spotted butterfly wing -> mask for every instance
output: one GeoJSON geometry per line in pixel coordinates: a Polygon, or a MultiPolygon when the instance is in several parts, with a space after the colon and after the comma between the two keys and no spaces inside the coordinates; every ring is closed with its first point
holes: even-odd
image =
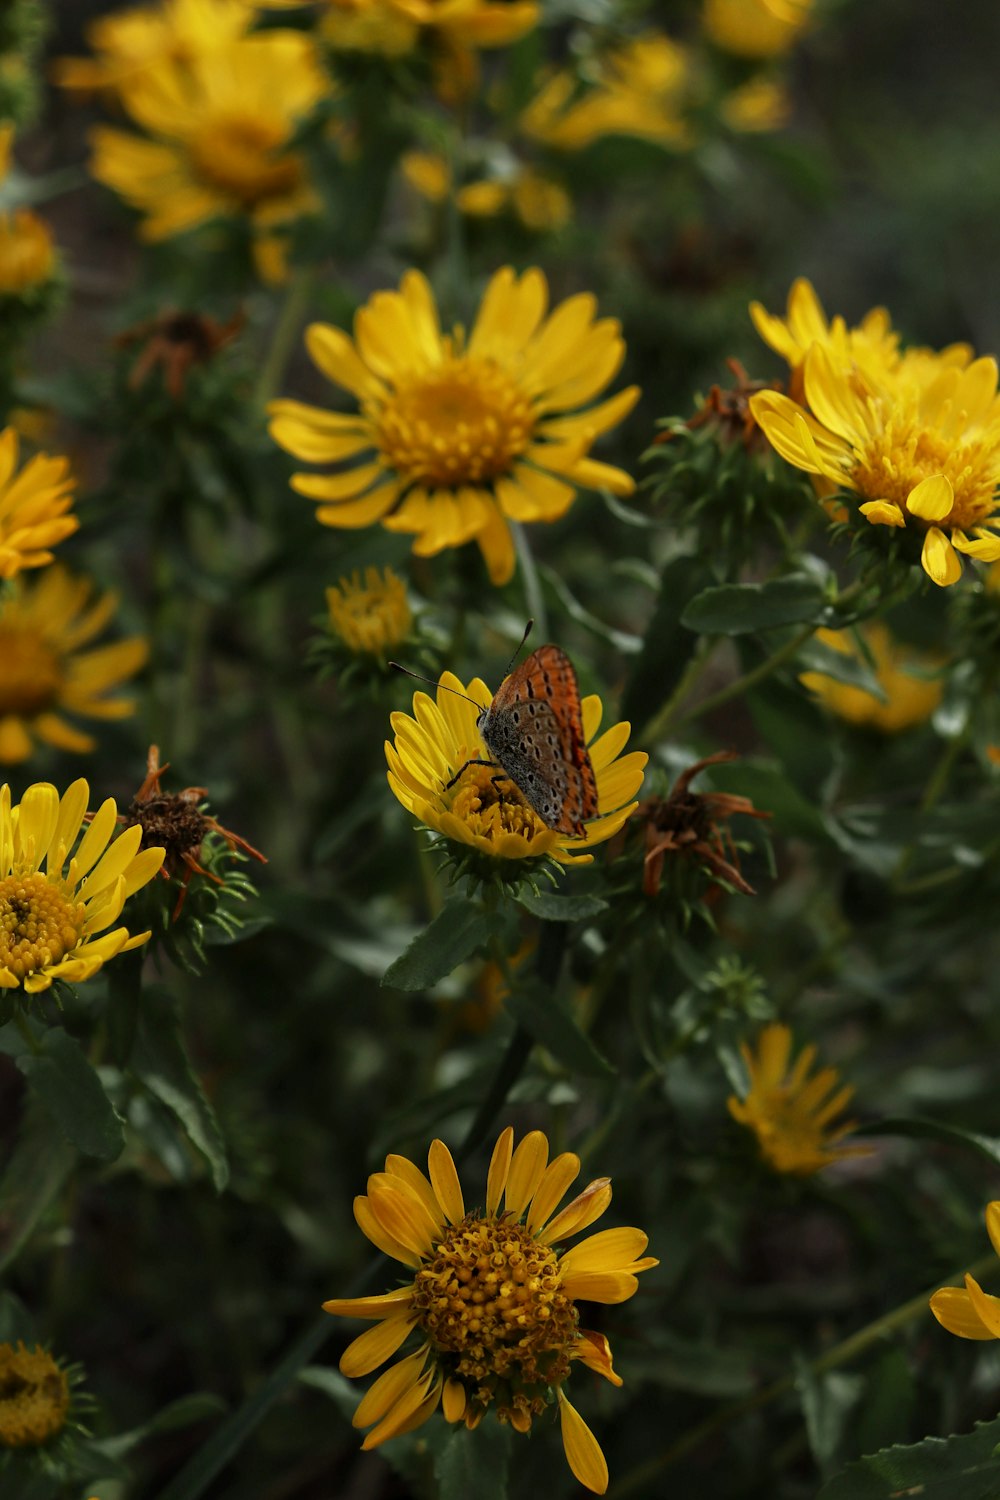
{"type": "Polygon", "coordinates": [[[491,756],[517,786],[531,807],[550,829],[569,836],[584,837],[586,821],[596,816],[599,810],[596,780],[586,743],[579,690],[574,669],[566,653],[550,643],[539,648],[510,673],[478,720],[479,731],[491,756]]]}

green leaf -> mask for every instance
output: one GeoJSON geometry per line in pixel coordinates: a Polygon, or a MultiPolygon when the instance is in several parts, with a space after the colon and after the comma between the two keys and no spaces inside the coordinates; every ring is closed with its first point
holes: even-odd
{"type": "Polygon", "coordinates": [[[536,979],[517,983],[515,989],[506,997],[505,1006],[510,1014],[571,1073],[594,1077],[608,1077],[616,1071],[579,1027],[576,1017],[568,1005],[551,989],[542,982],[536,979]]]}
{"type": "Polygon", "coordinates": [[[598,915],[607,909],[608,903],[599,897],[591,895],[572,896],[554,892],[536,892],[526,888],[518,894],[518,901],[529,913],[543,920],[562,922],[585,921],[598,915]]]}
{"type": "Polygon", "coordinates": [[[460,1426],[451,1432],[449,1440],[437,1457],[436,1469],[439,1485],[439,1500],[467,1500],[473,1496],[478,1500],[507,1500],[507,1479],[510,1456],[510,1430],[506,1425],[491,1421],[483,1424],[473,1433],[460,1426]]]}
{"type": "Polygon", "coordinates": [[[923,1500],[995,1500],[1000,1491],[1000,1457],[996,1454],[1000,1439],[1000,1417],[990,1422],[977,1424],[974,1433],[944,1438],[929,1437],[914,1445],[891,1447],[853,1463],[823,1487],[817,1500],[891,1500],[904,1494],[918,1496],[923,1500]]]}
{"type": "Polygon", "coordinates": [[[99,1076],[78,1043],[60,1027],[52,1027],[45,1034],[37,1052],[26,1051],[16,1058],[17,1065],[49,1114],[70,1141],[82,1154],[113,1162],[125,1146],[122,1122],[105,1092],[99,1076]]]}
{"type": "Polygon", "coordinates": [[[498,927],[497,919],[486,914],[478,903],[464,898],[457,898],[448,902],[431,922],[387,969],[382,980],[382,985],[410,992],[426,990],[472,956],[498,927]]]}
{"type": "Polygon", "coordinates": [[[37,1099],[31,1099],[25,1113],[18,1142],[0,1180],[0,1272],[6,1271],[31,1238],[39,1222],[60,1191],[76,1160],[76,1154],[59,1129],[37,1099]]]}
{"type": "Polygon", "coordinates": [[[641,649],[641,638],[635,635],[612,626],[599,619],[579,601],[567,586],[564,579],[553,569],[543,565],[537,569],[549,593],[573,621],[623,654],[635,654],[641,649]]]}
{"type": "Polygon", "coordinates": [[[795,1383],[801,1398],[810,1448],[822,1474],[829,1475],[865,1386],[865,1376],[839,1371],[817,1374],[801,1362],[795,1383]]]}
{"type": "Polygon", "coordinates": [[[690,601],[681,616],[681,624],[690,630],[709,635],[736,635],[767,630],[787,625],[812,621],[820,622],[825,613],[826,595],[822,585],[815,577],[798,573],[760,584],[728,584],[707,588],[690,601]]]}
{"type": "Polygon", "coordinates": [[[814,672],[833,679],[845,685],[861,689],[882,704],[889,700],[872,667],[862,656],[838,650],[814,638],[801,647],[797,660],[798,669],[814,672]]]}
{"type": "Polygon", "coordinates": [[[221,1192],[228,1183],[229,1173],[225,1144],[214,1112],[192,1067],[182,1040],[179,1018],[174,998],[154,986],[144,992],[131,1066],[135,1074],[152,1094],[175,1115],[193,1144],[208,1161],[216,1190],[221,1192]]]}
{"type": "Polygon", "coordinates": [[[219,1395],[206,1392],[189,1394],[174,1400],[141,1425],[126,1432],[94,1442],[92,1446],[111,1459],[119,1460],[152,1436],[181,1429],[222,1413],[226,1410],[226,1403],[219,1395]]]}
{"type": "Polygon", "coordinates": [[[642,724],[649,718],[651,705],[662,704],[669,698],[685,670],[698,643],[698,635],[680,624],[683,609],[694,593],[702,588],[709,574],[705,564],[694,558],[685,556],[676,558],[664,567],[659,587],[659,597],[640,650],[631,667],[622,696],[621,711],[623,718],[635,724],[642,724]]]}
{"type": "Polygon", "coordinates": [[[985,1156],[996,1165],[1000,1165],[1000,1138],[987,1136],[964,1129],[954,1124],[923,1117],[898,1117],[885,1119],[865,1125],[859,1133],[868,1136],[899,1136],[921,1139],[930,1139],[949,1144],[957,1143],[968,1146],[985,1156]]]}

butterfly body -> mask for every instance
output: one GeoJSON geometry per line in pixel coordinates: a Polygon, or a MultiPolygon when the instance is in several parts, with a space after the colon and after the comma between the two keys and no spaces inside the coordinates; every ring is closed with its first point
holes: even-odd
{"type": "Polygon", "coordinates": [[[575,671],[566,653],[550,643],[539,648],[508,675],[476,723],[489,755],[516,785],[533,810],[549,828],[570,836],[584,837],[584,823],[598,814],[598,793],[583,726],[581,702],[575,671]]]}

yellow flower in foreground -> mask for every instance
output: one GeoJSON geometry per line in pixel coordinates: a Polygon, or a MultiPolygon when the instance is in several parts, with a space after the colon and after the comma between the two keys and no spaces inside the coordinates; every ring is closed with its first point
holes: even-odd
{"type": "Polygon", "coordinates": [[[85,578],[75,578],[56,563],[28,583],[19,579],[0,604],[0,764],[19,763],[31,754],[36,739],[74,753],[94,750],[96,742],[66,721],[63,712],[102,719],[119,719],[134,713],[134,700],[107,696],[142,667],[148,657],[148,642],[138,637],[90,650],[83,650],[104,628],[115,612],[118,599],[111,593],[95,598],[93,584],[85,578]]]}
{"type": "Polygon", "coordinates": [[[66,1372],[41,1345],[29,1349],[21,1340],[16,1345],[0,1342],[0,1447],[15,1448],[36,1447],[45,1443],[64,1428],[70,1403],[70,1385],[66,1372]]]}
{"type": "Polygon", "coordinates": [[[20,803],[12,806],[9,785],[0,786],[0,988],[40,992],[59,979],[73,984],[92,978],[109,958],[147,942],[149,931],[132,936],[124,926],[106,931],[121,913],[126,899],[155,876],[165,856],[162,847],[138,851],[143,831],[138,825],[117,834],[117,809],[113,798],[105,801],[87,826],[88,783],[80,778],[61,797],[50,783],[35,783],[27,789],[20,803]]]}
{"type": "MultiPolygon", "coordinates": [[[[930,1299],[930,1308],[937,1321],[948,1331],[960,1337],[975,1340],[1000,1339],[1000,1299],[984,1292],[972,1275],[965,1274],[965,1289],[946,1287],[935,1292],[930,1299]]],[[[1000,1200],[988,1204],[985,1215],[987,1229],[993,1249],[1000,1257],[1000,1200]]]]}
{"type": "Polygon", "coordinates": [[[407,639],[412,623],[412,615],[404,582],[390,567],[381,572],[372,566],[365,570],[364,583],[357,572],[326,590],[331,631],[354,653],[383,656],[407,639]]]}
{"type": "Polygon", "coordinates": [[[812,0],[704,0],[703,25],[707,36],[721,48],[740,56],[759,58],[780,56],[790,50],[810,20],[813,7],[812,0]]]}
{"type": "Polygon", "coordinates": [[[849,1085],[838,1090],[839,1074],[831,1067],[808,1077],[816,1057],[816,1047],[808,1044],[791,1066],[792,1033],[786,1025],[772,1023],[761,1032],[757,1042],[756,1056],[745,1043],[740,1047],[749,1075],[751,1088],[743,1100],[731,1095],[727,1105],[733,1118],[756,1134],[762,1155],[777,1172],[806,1176],[839,1159],[870,1154],[870,1147],[840,1147],[837,1143],[855,1127],[853,1121],[834,1126],[834,1119],[842,1113],[854,1091],[849,1085]]]}
{"type": "Polygon", "coordinates": [[[75,480],[64,457],[53,458],[38,453],[18,472],[19,443],[15,428],[9,427],[0,432],[0,580],[11,580],[23,569],[39,567],[52,561],[53,555],[50,549],[78,529],[79,523],[75,516],[67,514],[71,507],[75,480]]]}
{"type": "Polygon", "coordinates": [[[145,216],[140,232],[147,241],[162,240],[218,217],[245,216],[260,237],[259,267],[266,278],[272,268],[275,231],[316,208],[317,199],[307,177],[305,158],[290,143],[301,122],[331,89],[320,68],[314,42],[304,33],[274,30],[232,41],[224,52],[197,55],[186,63],[164,62],[121,85],[122,100],[129,114],[154,137],[148,140],[113,128],[97,127],[91,133],[93,176],[119,193],[145,216]]]}
{"type": "Polygon", "coordinates": [[[428,1154],[428,1176],[406,1158],[389,1155],[383,1172],[368,1177],[367,1195],[355,1198],[355,1220],[373,1244],[414,1272],[411,1283],[380,1296],[329,1300],[323,1307],[332,1314],[375,1321],[376,1326],[353,1340],[342,1356],[339,1369],[350,1378],[366,1376],[398,1352],[412,1333],[420,1344],[376,1380],[357,1407],[352,1424],[371,1428],[362,1445],[367,1450],[424,1423],[440,1405],[447,1421],[475,1428],[492,1405],[498,1418],[522,1433],[556,1399],[567,1461],[578,1482],[603,1495],[609,1474],[598,1442],[562,1391],[575,1359],[619,1386],[606,1336],[579,1328],[577,1301],[620,1303],[635,1295],[638,1274],[659,1263],[643,1255],[648,1237],[637,1228],[605,1229],[566,1251],[554,1247],[592,1225],[611,1203],[610,1179],[595,1179],[559,1213],[558,1204],[580,1173],[579,1157],[566,1152],[548,1162],[548,1141],[540,1130],[527,1134],[514,1151],[514,1131],[508,1126],[497,1140],[488,1172],[484,1207],[467,1210],[452,1156],[443,1141],[434,1140],[428,1154]]]}
{"type": "Polygon", "coordinates": [[[350,464],[333,475],[297,474],[291,480],[294,490],[320,502],[316,519],[332,527],[360,528],[378,522],[390,530],[414,535],[413,552],[424,557],[475,540],[483,552],[493,583],[504,584],[513,574],[516,554],[507,521],[553,521],[567,513],[580,486],[630,494],[635,484],[626,473],[589,457],[595,439],[622,420],[639,396],[632,386],[598,405],[590,404],[619,371],[626,351],[617,319],[595,319],[597,301],[588,293],[569,298],[547,317],[548,287],[542,271],[531,268],[519,278],[506,267],[492,277],[468,340],[460,327],[443,336],[431,288],[421,272],[407,271],[399,290],[377,293],[355,316],[354,339],[331,325],[313,324],[305,335],[310,356],[326,377],[358,399],[358,413],[334,413],[288,399],[271,403],[271,434],[281,446],[306,462],[350,464]]]}
{"type": "Polygon", "coordinates": [[[598,790],[598,816],[586,825],[586,837],[577,839],[548,828],[530,806],[516,785],[493,765],[467,764],[471,759],[489,760],[477,727],[478,706],[489,707],[493,694],[479,677],[466,685],[450,671],[441,675],[436,701],[423,691],[413,694],[414,718],[399,711],[390,716],[396,742],[385,744],[389,783],[395,796],[420,822],[444,836],[494,858],[517,860],[548,856],[563,864],[591,863],[590,848],[614,836],[634,810],[648,756],[643,751],[621,756],[631,725],[621,721],[596,739],[604,708],[596,694],[582,699],[583,727],[598,790]],[[447,783],[461,771],[453,787],[447,783]]]}
{"type": "Polygon", "coordinates": [[[912,526],[923,538],[921,563],[928,576],[939,586],[953,585],[962,575],[961,552],[990,563],[1000,558],[1000,536],[995,531],[1000,475],[1000,402],[997,397],[997,363],[991,358],[981,358],[964,368],[928,357],[907,368],[905,376],[876,378],[865,370],[837,365],[821,344],[814,344],[805,357],[802,394],[809,410],[787,396],[771,391],[754,394],[750,402],[753,415],[778,453],[794,466],[829,480],[860,498],[859,512],[872,524],[901,528],[912,526]]]}
{"type": "Polygon", "coordinates": [[[605,135],[635,136],[673,147],[686,147],[692,140],[683,113],[691,75],[687,52],[665,35],[647,32],[600,58],[591,87],[581,94],[576,76],[566,69],[550,76],[519,121],[524,134],[560,150],[580,150],[605,135]]]}
{"type": "MultiPolygon", "coordinates": [[[[851,723],[871,727],[886,733],[895,733],[926,721],[940,704],[943,688],[940,678],[927,676],[941,661],[898,642],[883,623],[877,622],[863,628],[862,633],[872,658],[875,675],[888,700],[883,702],[861,688],[840,682],[818,671],[803,673],[800,680],[836,714],[851,723]]],[[[817,640],[841,653],[863,659],[857,642],[851,632],[821,629],[816,634],[817,640]]]]}
{"type": "Polygon", "coordinates": [[[117,89],[157,64],[166,61],[188,64],[200,57],[226,48],[229,43],[247,32],[253,16],[252,7],[243,0],[162,0],[162,4],[132,7],[94,20],[86,29],[87,42],[96,55],[93,59],[60,57],[52,66],[51,76],[58,85],[75,90],[117,89]]]}

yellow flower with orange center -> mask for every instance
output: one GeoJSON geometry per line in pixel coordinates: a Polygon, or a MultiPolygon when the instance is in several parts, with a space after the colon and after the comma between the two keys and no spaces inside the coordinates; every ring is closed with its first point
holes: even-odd
{"type": "Polygon", "coordinates": [[[60,1432],[65,1425],[71,1399],[70,1384],[66,1372],[42,1346],[28,1347],[20,1341],[15,1345],[8,1342],[0,1343],[0,1447],[15,1448],[39,1447],[60,1432]]]}
{"type": "Polygon", "coordinates": [[[56,979],[73,984],[92,978],[108,960],[149,940],[149,931],[132,936],[124,925],[109,931],[130,896],[155,876],[165,856],[162,848],[139,849],[143,829],[135,826],[119,833],[115,800],[107,799],[87,824],[89,785],[80,778],[60,797],[53,784],[31,784],[18,804],[12,804],[9,785],[0,786],[0,988],[36,993],[48,989],[56,979]]]}
{"type": "Polygon", "coordinates": [[[28,583],[18,578],[0,605],[0,764],[14,764],[29,757],[37,740],[77,753],[93,751],[96,741],[63,718],[64,713],[102,719],[119,719],[134,713],[134,700],[108,696],[145,663],[148,655],[148,642],[138,637],[84,651],[106,626],[117,608],[117,598],[109,593],[94,597],[94,586],[87,578],[75,578],[56,563],[28,583]]]}
{"type": "Polygon", "coordinates": [[[743,57],[768,58],[780,56],[789,51],[810,22],[813,9],[813,0],[704,0],[702,25],[707,36],[720,48],[743,57]]]}
{"type": "Polygon", "coordinates": [[[854,1093],[850,1086],[839,1088],[839,1072],[829,1067],[809,1076],[818,1051],[812,1044],[805,1047],[792,1065],[792,1033],[786,1025],[772,1023],[759,1034],[755,1053],[745,1043],[740,1046],[751,1086],[743,1099],[731,1095],[727,1106],[732,1117],[755,1133],[763,1156],[777,1172],[806,1176],[837,1160],[870,1154],[870,1148],[837,1144],[854,1128],[854,1122],[835,1123],[854,1093]]]}
{"type": "Polygon", "coordinates": [[[577,77],[567,69],[553,73],[521,116],[520,125],[525,134],[555,149],[576,151],[609,134],[635,136],[673,147],[689,146],[692,138],[683,114],[691,77],[691,65],[687,52],[665,35],[648,32],[601,56],[594,65],[590,86],[581,92],[577,77]]]}
{"type": "Polygon", "coordinates": [[[348,464],[332,475],[296,474],[291,481],[294,490],[319,502],[317,520],[332,527],[359,528],[379,522],[388,530],[414,535],[413,553],[427,557],[474,540],[480,546],[494,584],[507,583],[515,568],[515,551],[508,521],[553,521],[567,513],[580,486],[630,495],[635,483],[626,473],[589,457],[595,439],[623,419],[639,396],[632,386],[596,406],[591,403],[619,371],[626,351],[616,319],[595,319],[596,301],[590,294],[576,294],[546,316],[549,292],[543,272],[532,268],[519,277],[506,267],[493,276],[468,339],[460,327],[443,336],[431,287],[421,272],[407,271],[398,290],[378,293],[355,316],[354,339],[331,325],[312,324],[305,337],[310,356],[326,377],[358,399],[357,413],[330,412],[289,399],[271,403],[271,434],[280,445],[307,462],[348,464]]]}
{"type": "Polygon", "coordinates": [[[591,849],[615,835],[635,809],[647,756],[643,751],[622,755],[631,728],[627,722],[618,723],[597,738],[603,710],[600,698],[593,694],[581,700],[583,730],[597,785],[598,815],[585,825],[585,837],[576,838],[547,827],[512,780],[492,764],[471,764],[490,758],[477,729],[478,714],[492,702],[492,693],[479,677],[465,684],[450,671],[441,675],[436,701],[423,691],[413,694],[414,718],[399,711],[390,716],[395,742],[385,744],[389,783],[395,796],[420,822],[446,838],[497,859],[522,860],[547,856],[565,865],[592,862],[591,849]]]}
{"type": "Polygon", "coordinates": [[[37,454],[18,471],[19,444],[17,432],[11,426],[0,432],[0,580],[11,580],[23,569],[40,567],[53,560],[51,548],[76,531],[79,525],[77,518],[69,514],[75,482],[66,458],[37,454]]]}
{"type": "Polygon", "coordinates": [[[403,580],[389,567],[382,572],[372,566],[365,570],[363,583],[359,572],[340,580],[339,585],[328,588],[326,594],[331,630],[353,653],[383,657],[408,637],[412,624],[412,614],[403,580]]]}
{"type": "Polygon", "coordinates": [[[353,1415],[355,1427],[371,1427],[362,1446],[368,1450],[425,1422],[440,1406],[447,1421],[475,1428],[491,1407],[499,1419],[524,1434],[554,1400],[558,1403],[564,1450],[572,1472],[591,1491],[604,1494],[609,1474],[598,1441],[562,1391],[576,1360],[620,1386],[606,1336],[579,1328],[578,1301],[621,1303],[636,1293],[637,1275],[659,1263],[643,1255],[648,1237],[637,1228],[605,1229],[566,1251],[557,1247],[595,1222],[611,1203],[610,1179],[595,1179],[560,1212],[557,1206],[580,1173],[580,1159],[568,1151],[548,1161],[548,1141],[541,1131],[531,1131],[514,1150],[514,1132],[509,1126],[498,1138],[489,1167],[484,1207],[467,1209],[453,1158],[444,1142],[435,1139],[428,1152],[428,1175],[404,1157],[390,1155],[353,1206],[359,1227],[377,1247],[414,1272],[411,1283],[381,1296],[329,1300],[323,1307],[332,1314],[375,1321],[376,1326],[351,1342],[340,1360],[341,1372],[352,1378],[369,1374],[395,1355],[412,1335],[419,1345],[376,1379],[353,1415]]]}
{"type": "MultiPolygon", "coordinates": [[[[929,1306],[937,1321],[949,1332],[963,1338],[980,1341],[1000,1338],[1000,1298],[984,1292],[975,1278],[966,1273],[964,1288],[943,1287],[932,1295],[929,1306]]],[[[985,1215],[987,1230],[993,1248],[1000,1257],[1000,1200],[988,1204],[985,1215]]]]}
{"type": "MultiPolygon", "coordinates": [[[[874,728],[885,733],[896,733],[924,722],[933,714],[941,701],[943,686],[940,675],[941,660],[920,652],[896,640],[884,624],[876,622],[863,628],[862,636],[871,658],[876,678],[885,695],[884,702],[860,687],[839,681],[819,671],[803,673],[800,680],[838,716],[853,724],[874,728]]],[[[861,660],[867,659],[850,631],[817,630],[815,639],[836,651],[861,660]]]]}
{"type": "Polygon", "coordinates": [[[74,91],[117,90],[161,62],[176,62],[186,65],[203,56],[225,50],[231,42],[245,35],[253,18],[253,8],[243,0],[162,0],[161,4],[131,7],[94,20],[86,27],[86,39],[95,56],[91,58],[60,58],[52,65],[51,76],[58,85],[74,91]]]}
{"type": "Polygon", "coordinates": [[[224,51],[196,55],[186,62],[165,61],[120,84],[122,100],[130,116],[150,133],[150,140],[106,126],[91,130],[92,173],[145,215],[139,232],[145,240],[161,241],[218,217],[246,217],[257,236],[258,268],[266,280],[280,276],[280,260],[273,252],[280,229],[318,207],[303,155],[290,144],[302,121],[330,91],[312,39],[304,33],[275,30],[233,40],[224,51]]]}

